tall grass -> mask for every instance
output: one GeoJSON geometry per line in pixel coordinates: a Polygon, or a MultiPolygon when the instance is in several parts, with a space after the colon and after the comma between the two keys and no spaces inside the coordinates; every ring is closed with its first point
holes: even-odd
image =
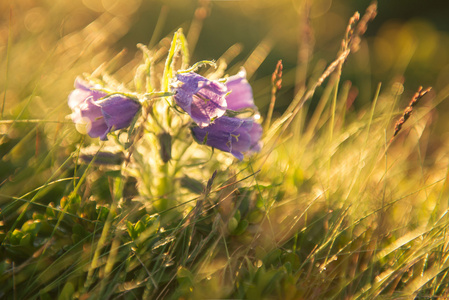
{"type": "MultiPolygon", "coordinates": [[[[106,13],[78,31],[59,37],[45,35],[54,24],[44,23],[41,33],[15,42],[9,34],[7,46],[3,48],[4,110],[0,124],[0,217],[0,299],[212,299],[399,299],[448,297],[448,196],[447,180],[449,165],[445,144],[434,143],[436,107],[449,95],[447,89],[426,93],[399,81],[379,83],[364,107],[352,107],[358,90],[345,77],[345,63],[361,45],[366,27],[375,16],[376,6],[372,5],[361,18],[355,13],[342,37],[342,44],[334,62],[318,65],[303,85],[296,82],[296,92],[289,105],[281,114],[274,113],[276,101],[292,73],[280,64],[273,71],[270,109],[260,118],[265,126],[262,151],[238,162],[229,154],[195,144],[189,133],[186,116],[182,113],[164,114],[170,102],[168,83],[178,69],[191,67],[188,37],[177,31],[157,43],[153,40],[131,56],[109,50],[125,31],[131,17],[111,18],[106,13]],[[143,113],[126,135],[111,136],[109,142],[103,143],[78,133],[71,121],[67,120],[66,98],[77,75],[95,69],[85,77],[105,82],[123,92],[148,93],[143,113]],[[99,166],[99,150],[122,152],[116,164],[99,166]],[[41,39],[44,47],[30,56],[27,43],[41,39]],[[167,133],[172,137],[169,160],[164,138],[167,133]],[[45,49],[45,39],[56,39],[55,49],[45,49]]],[[[203,66],[199,71],[212,78],[221,78],[237,49],[232,48],[216,61],[218,68],[203,66]]],[[[197,16],[195,28],[201,29],[201,18],[197,16]]],[[[259,66],[260,62],[247,61],[246,65],[259,66]]],[[[199,34],[190,34],[195,44],[199,34]]],[[[48,12],[55,15],[62,7],[48,12]]]]}

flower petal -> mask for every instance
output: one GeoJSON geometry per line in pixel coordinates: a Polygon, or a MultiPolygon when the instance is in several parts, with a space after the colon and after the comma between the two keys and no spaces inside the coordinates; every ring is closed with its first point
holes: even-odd
{"type": "Polygon", "coordinates": [[[139,111],[140,105],[136,102],[120,94],[116,94],[105,98],[106,99],[96,102],[101,107],[102,115],[104,116],[105,122],[109,130],[118,130],[129,126],[137,112],[139,111]]]}
{"type": "Polygon", "coordinates": [[[68,104],[71,109],[73,109],[78,106],[82,103],[89,97],[91,96],[91,93],[88,91],[80,89],[74,89],[69,95],[68,100],[68,104]]]}
{"type": "Polygon", "coordinates": [[[227,106],[228,109],[236,111],[241,109],[254,107],[254,101],[253,96],[252,89],[246,78],[246,72],[243,68],[235,75],[231,76],[227,78],[226,85],[227,89],[231,92],[226,96],[227,106]]]}
{"type": "Polygon", "coordinates": [[[96,101],[101,98],[106,96],[107,94],[104,92],[97,90],[93,89],[93,88],[90,84],[83,80],[79,78],[76,78],[75,83],[75,90],[70,93],[68,101],[68,104],[71,109],[79,105],[83,102],[89,97],[93,97],[93,100],[96,101]]]}
{"type": "Polygon", "coordinates": [[[83,133],[88,133],[92,138],[100,137],[101,140],[107,140],[107,134],[112,131],[124,128],[130,125],[134,117],[140,108],[140,103],[120,94],[114,94],[108,97],[108,94],[102,91],[94,89],[94,87],[78,77],[75,81],[75,90],[70,93],[68,100],[68,104],[72,111],[71,118],[77,125],[77,129],[83,133]]]}
{"type": "Polygon", "coordinates": [[[260,138],[262,131],[260,124],[254,123],[254,119],[241,119],[224,116],[214,120],[214,122],[208,126],[203,128],[197,127],[192,128],[192,133],[197,142],[202,143],[206,139],[206,144],[210,146],[226,152],[229,152],[241,161],[243,157],[242,152],[246,152],[252,150],[258,150],[256,147],[260,138]]]}
{"type": "Polygon", "coordinates": [[[82,119],[82,121],[87,123],[88,133],[92,138],[100,137],[104,140],[105,135],[109,132],[108,127],[105,122],[102,113],[101,108],[94,102],[92,97],[89,97],[86,101],[79,106],[80,112],[82,119]]]}
{"type": "Polygon", "coordinates": [[[192,118],[200,127],[204,127],[210,124],[210,120],[216,118],[223,116],[226,111],[227,106],[225,96],[227,92],[227,88],[221,83],[209,80],[202,76],[192,72],[188,73],[182,73],[177,75],[177,81],[174,85],[173,89],[175,93],[174,98],[176,104],[189,114],[192,118]]]}

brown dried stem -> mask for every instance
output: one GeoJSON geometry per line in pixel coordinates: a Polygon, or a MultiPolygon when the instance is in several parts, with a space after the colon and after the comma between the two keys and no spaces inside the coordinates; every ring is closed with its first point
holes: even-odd
{"type": "Polygon", "coordinates": [[[345,37],[342,42],[342,48],[340,53],[337,59],[330,65],[328,67],[318,80],[299,102],[297,107],[294,112],[294,116],[301,109],[305,102],[309,100],[313,95],[315,91],[324,81],[328,77],[338,68],[340,68],[346,60],[349,55],[352,51],[357,51],[360,40],[360,36],[364,34],[367,28],[367,23],[372,20],[373,20],[377,13],[377,2],[373,2],[367,9],[365,13],[356,27],[354,28],[355,25],[359,19],[359,14],[357,11],[350,19],[345,33],[345,37]]]}
{"type": "MultiPolygon", "coordinates": [[[[325,79],[329,77],[336,69],[341,67],[353,49],[355,52],[357,49],[355,39],[360,37],[366,31],[367,23],[375,17],[377,12],[377,2],[373,2],[368,8],[361,20],[359,25],[353,29],[359,17],[359,13],[355,13],[348,23],[348,26],[345,33],[345,37],[342,43],[342,48],[335,61],[331,63],[317,81],[303,96],[296,95],[289,109],[284,113],[284,117],[288,117],[282,125],[281,133],[275,138],[273,145],[276,145],[277,141],[288,128],[295,117],[307,101],[312,98],[317,88],[322,85],[325,79]]],[[[271,115],[267,117],[267,124],[271,119],[271,115]]],[[[268,125],[264,128],[268,130],[268,125]]]]}
{"type": "Polygon", "coordinates": [[[276,99],[276,93],[281,89],[282,81],[282,73],[283,69],[282,60],[279,60],[277,64],[274,72],[273,72],[271,81],[272,83],[271,95],[271,99],[270,104],[265,123],[265,131],[267,131],[270,125],[276,99]]]}
{"type": "Polygon", "coordinates": [[[366,9],[365,13],[358,24],[357,25],[353,38],[352,37],[351,42],[349,45],[351,49],[352,53],[358,51],[360,42],[361,40],[360,36],[361,36],[366,32],[367,28],[367,24],[375,18],[377,14],[377,2],[375,1],[366,9]]]}
{"type": "Polygon", "coordinates": [[[397,135],[401,130],[403,125],[409,118],[413,112],[413,108],[417,105],[418,101],[432,89],[431,87],[430,87],[425,90],[424,91],[422,86],[420,86],[417,91],[412,98],[409,104],[405,109],[402,116],[401,117],[395,124],[394,133],[391,139],[390,138],[390,143],[397,135]]]}

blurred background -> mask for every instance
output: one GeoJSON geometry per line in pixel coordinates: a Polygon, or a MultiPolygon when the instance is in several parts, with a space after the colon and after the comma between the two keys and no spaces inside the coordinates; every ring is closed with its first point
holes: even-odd
{"type": "MultiPolygon", "coordinates": [[[[357,11],[363,14],[371,1],[311,0],[243,0],[239,1],[221,0],[212,1],[200,0],[71,0],[22,0],[0,2],[0,94],[2,117],[32,118],[63,121],[70,112],[66,104],[67,96],[73,86],[74,77],[85,72],[90,73],[102,64],[116,57],[115,71],[123,77],[118,79],[129,83],[136,63],[142,57],[135,44],[140,43],[152,46],[168,46],[173,32],[182,26],[188,39],[193,61],[222,58],[228,67],[229,74],[235,73],[241,65],[246,67],[255,95],[255,100],[263,115],[267,110],[270,97],[271,75],[279,59],[283,59],[284,69],[283,87],[278,96],[276,111],[281,113],[292,100],[295,92],[308,83],[336,58],[349,18],[357,11]]],[[[349,106],[356,108],[363,107],[372,99],[378,84],[382,81],[382,90],[393,88],[412,94],[419,85],[431,86],[439,92],[449,84],[449,24],[447,20],[449,5],[412,0],[408,1],[381,1],[378,5],[378,16],[370,24],[358,52],[351,54],[343,69],[342,80],[351,82],[349,106]]],[[[316,101],[312,100],[308,104],[313,107],[316,101]]]]}

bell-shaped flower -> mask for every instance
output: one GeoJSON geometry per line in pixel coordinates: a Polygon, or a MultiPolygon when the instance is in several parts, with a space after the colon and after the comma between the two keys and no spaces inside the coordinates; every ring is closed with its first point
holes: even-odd
{"type": "Polygon", "coordinates": [[[259,141],[262,134],[262,127],[252,119],[241,119],[224,116],[216,119],[208,126],[203,128],[195,127],[191,129],[194,137],[198,143],[202,143],[226,152],[230,152],[234,156],[240,160],[243,160],[243,152],[252,151],[260,151],[260,146],[259,141]]]}
{"type": "Polygon", "coordinates": [[[243,68],[235,75],[231,76],[227,78],[225,84],[228,90],[228,94],[226,95],[227,107],[228,109],[236,111],[246,108],[250,108],[255,107],[253,96],[252,89],[249,83],[246,78],[246,72],[243,68]]]}
{"type": "Polygon", "coordinates": [[[225,85],[219,82],[209,80],[202,76],[192,72],[187,73],[181,73],[176,76],[177,80],[173,85],[173,91],[175,92],[174,99],[177,105],[190,115],[193,120],[201,128],[209,125],[212,119],[220,117],[225,114],[227,106],[225,96],[227,93],[227,89],[225,85]]]}
{"type": "Polygon", "coordinates": [[[112,94],[108,96],[104,92],[96,90],[78,79],[75,84],[76,89],[69,95],[68,103],[72,110],[71,118],[76,123],[79,130],[87,133],[93,138],[100,137],[101,140],[107,140],[107,135],[109,132],[128,127],[137,113],[140,109],[140,103],[132,99],[120,94],[112,94]]]}
{"type": "Polygon", "coordinates": [[[92,97],[94,102],[95,101],[96,101],[103,97],[104,97],[108,94],[104,92],[99,90],[95,90],[92,86],[83,80],[79,78],[76,78],[75,83],[75,90],[73,90],[70,94],[68,98],[68,104],[69,106],[72,110],[79,105],[84,102],[87,98],[92,97]]]}

